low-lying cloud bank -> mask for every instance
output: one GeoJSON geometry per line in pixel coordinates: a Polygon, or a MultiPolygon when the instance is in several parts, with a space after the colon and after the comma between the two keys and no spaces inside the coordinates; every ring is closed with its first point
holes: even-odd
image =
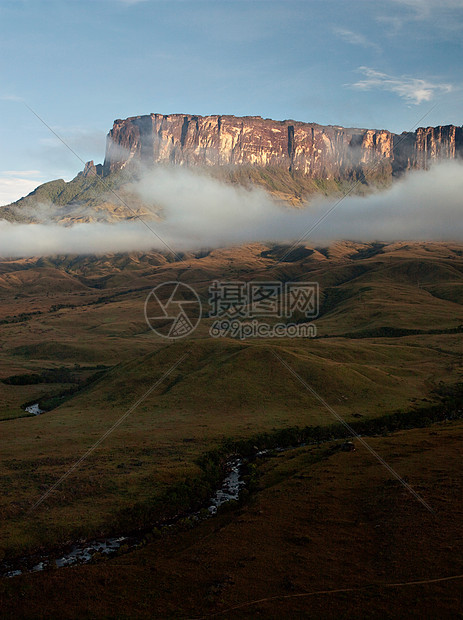
{"type": "MultiPolygon", "coordinates": [[[[155,205],[164,219],[147,222],[169,247],[179,251],[228,246],[254,241],[287,243],[295,241],[316,224],[336,201],[332,199],[318,199],[302,210],[280,205],[260,188],[247,189],[223,183],[209,176],[184,168],[158,168],[142,175],[140,181],[130,189],[147,204],[155,205]]],[[[446,240],[463,241],[463,163],[458,160],[436,164],[431,170],[412,172],[387,190],[375,193],[364,198],[355,196],[344,198],[336,208],[307,238],[307,243],[327,242],[339,239],[364,241],[427,240],[446,240]]],[[[97,254],[113,252],[144,251],[155,249],[163,251],[167,249],[141,221],[133,220],[115,224],[101,223],[81,223],[67,228],[54,223],[32,224],[17,224],[0,220],[0,256],[15,257],[60,254],[97,254]]]]}

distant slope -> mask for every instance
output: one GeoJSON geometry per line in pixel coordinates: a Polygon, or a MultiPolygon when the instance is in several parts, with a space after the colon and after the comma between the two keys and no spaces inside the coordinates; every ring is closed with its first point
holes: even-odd
{"type": "MultiPolygon", "coordinates": [[[[79,173],[72,181],[66,182],[62,179],[48,182],[37,187],[33,192],[11,204],[0,207],[0,219],[19,222],[54,221],[67,225],[80,222],[129,220],[139,215],[147,219],[156,218],[157,205],[143,203],[131,186],[139,179],[136,168],[130,167],[124,170],[111,172],[103,178],[95,172],[97,166],[88,166],[85,173],[79,173]]],[[[209,175],[226,183],[240,185],[247,188],[257,186],[268,192],[275,198],[293,205],[300,205],[308,197],[316,194],[323,195],[340,195],[350,187],[349,182],[332,179],[313,179],[298,172],[291,172],[276,168],[262,168],[250,166],[234,167],[198,168],[198,172],[209,175]]],[[[355,193],[362,194],[371,190],[365,182],[356,188],[355,193]]]]}
{"type": "Polygon", "coordinates": [[[132,219],[138,215],[150,218],[154,218],[154,213],[147,208],[134,193],[129,191],[129,184],[133,179],[133,175],[116,172],[103,179],[94,172],[95,167],[88,167],[84,173],[80,173],[68,183],[62,179],[51,181],[41,185],[28,195],[9,205],[0,207],[0,219],[5,219],[9,221],[28,222],[54,221],[67,225],[80,222],[101,221],[112,221],[132,219]]]}

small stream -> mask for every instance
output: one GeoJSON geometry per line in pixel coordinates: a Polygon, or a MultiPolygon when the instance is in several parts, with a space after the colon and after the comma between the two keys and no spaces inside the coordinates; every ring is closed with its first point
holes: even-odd
{"type": "MultiPolygon", "coordinates": [[[[95,559],[95,553],[98,557],[115,555],[123,545],[127,551],[139,547],[143,544],[147,531],[131,535],[88,541],[80,541],[69,547],[62,554],[45,553],[19,558],[9,562],[0,563],[0,577],[12,577],[27,573],[40,571],[50,568],[58,568],[88,563],[95,559]]],[[[167,524],[161,524],[160,528],[172,527],[182,519],[187,518],[197,522],[216,514],[219,507],[232,500],[238,500],[241,490],[246,486],[243,478],[244,468],[249,460],[236,456],[226,462],[226,474],[220,486],[209,500],[206,511],[184,513],[176,517],[167,524]]],[[[352,440],[344,434],[344,429],[340,429],[340,434],[336,436],[330,435],[325,438],[316,438],[303,442],[298,442],[294,445],[261,450],[255,452],[251,459],[256,457],[265,456],[272,452],[284,452],[309,445],[316,445],[336,441],[342,441],[339,447],[344,451],[352,451],[356,449],[352,440]]],[[[461,409],[450,415],[444,409],[441,417],[434,415],[433,422],[441,422],[445,420],[461,419],[461,409]]],[[[44,412],[39,408],[38,402],[26,407],[26,411],[35,415],[39,415],[44,412]]],[[[382,425],[380,431],[385,432],[382,425]]],[[[364,434],[361,427],[359,432],[364,434]]]]}
{"type": "MultiPolygon", "coordinates": [[[[0,575],[8,578],[18,576],[26,573],[42,571],[49,568],[60,568],[80,564],[90,563],[96,553],[105,556],[115,555],[123,545],[129,550],[138,546],[143,542],[144,534],[114,537],[77,543],[64,553],[57,555],[37,554],[33,556],[20,558],[16,563],[17,567],[7,561],[0,565],[0,575]]],[[[238,500],[240,492],[245,485],[242,476],[244,461],[239,456],[227,461],[226,469],[228,473],[215,493],[208,502],[208,515],[204,516],[198,512],[192,512],[177,518],[178,519],[187,517],[193,520],[198,521],[216,514],[219,507],[232,500],[238,500]]],[[[175,525],[175,520],[170,526],[175,525]]]]}
{"type": "Polygon", "coordinates": [[[219,507],[229,501],[234,500],[238,500],[241,489],[245,486],[242,476],[243,460],[238,458],[228,462],[229,472],[222,484],[221,488],[216,491],[215,495],[211,498],[208,510],[211,515],[216,514],[219,507]]]}
{"type": "Polygon", "coordinates": [[[26,407],[25,406],[25,411],[34,415],[39,415],[45,412],[44,410],[40,409],[39,404],[40,403],[35,403],[26,407]]]}

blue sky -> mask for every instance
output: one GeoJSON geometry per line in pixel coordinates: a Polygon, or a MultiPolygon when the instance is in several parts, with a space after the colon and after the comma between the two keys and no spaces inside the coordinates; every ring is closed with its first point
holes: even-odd
{"type": "Polygon", "coordinates": [[[387,129],[398,132],[411,129],[427,113],[420,125],[463,124],[462,90],[463,84],[463,0],[281,0],[277,2],[269,0],[167,0],[0,0],[0,205],[26,194],[41,182],[57,178],[71,179],[83,166],[24,105],[24,101],[85,160],[104,161],[105,136],[115,119],[153,112],[170,113],[259,115],[269,118],[387,129]]]}

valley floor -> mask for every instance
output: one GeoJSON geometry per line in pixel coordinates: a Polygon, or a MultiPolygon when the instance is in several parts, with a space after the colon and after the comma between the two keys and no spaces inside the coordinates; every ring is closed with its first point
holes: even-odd
{"type": "Polygon", "coordinates": [[[460,527],[463,517],[463,478],[461,470],[462,422],[436,424],[429,428],[398,432],[386,437],[369,439],[369,443],[426,499],[436,513],[431,515],[357,443],[355,452],[327,451],[323,448],[301,448],[264,459],[259,465],[259,489],[243,507],[186,530],[164,535],[144,548],[106,562],[3,580],[0,585],[2,617],[49,618],[131,617],[150,618],[287,618],[454,618],[460,616],[463,575],[463,540],[460,527]]]}

